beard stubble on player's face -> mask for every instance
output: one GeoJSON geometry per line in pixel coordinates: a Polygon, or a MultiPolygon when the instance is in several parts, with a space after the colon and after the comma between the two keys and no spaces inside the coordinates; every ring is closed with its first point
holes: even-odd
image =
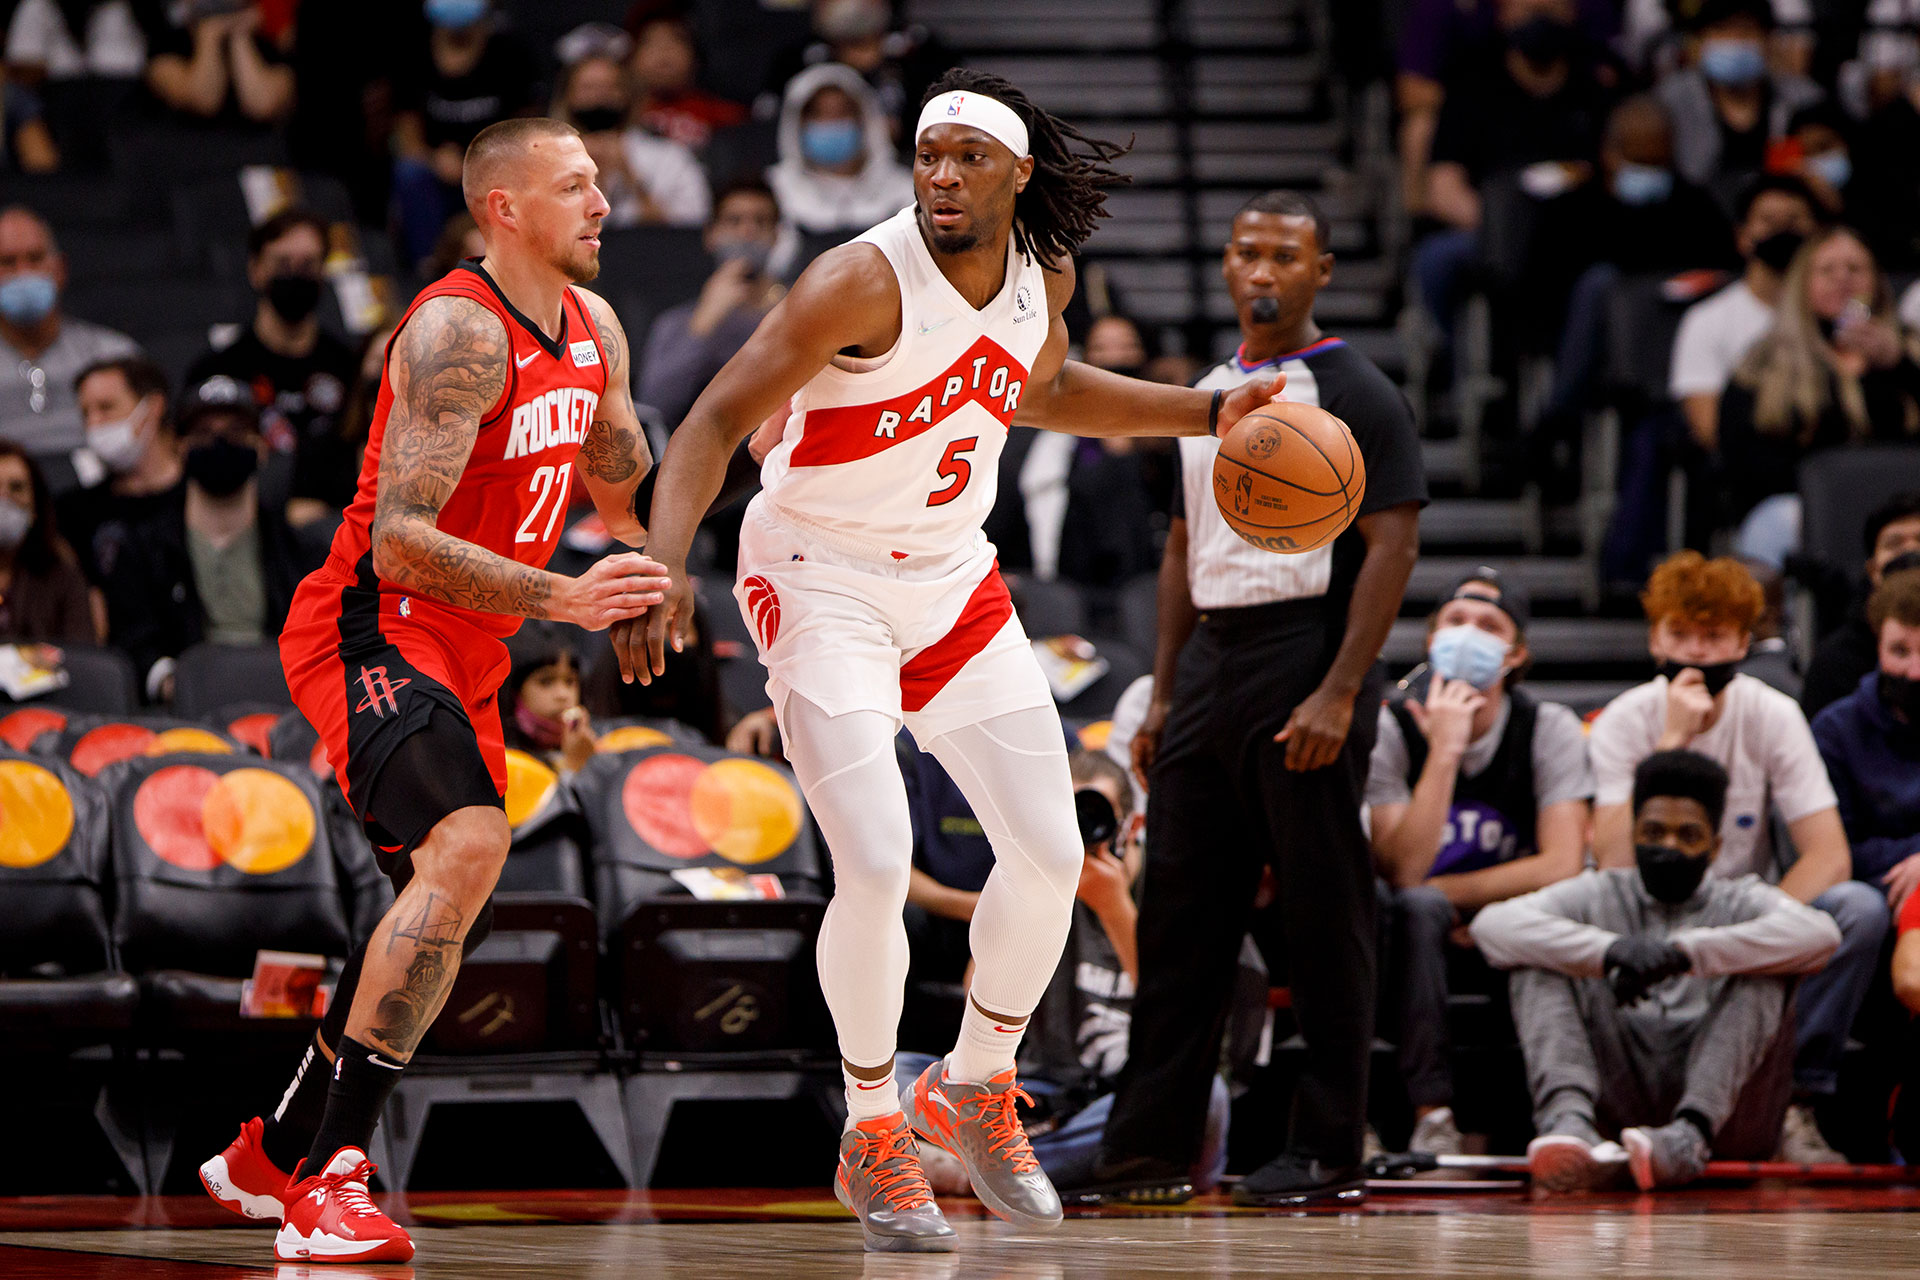
{"type": "Polygon", "coordinates": [[[969,138],[944,147],[938,144],[924,145],[916,156],[913,175],[918,221],[934,250],[943,254],[960,254],[999,240],[1011,231],[1019,183],[1019,162],[1001,144],[969,138]],[[985,149],[987,159],[967,165],[960,160],[966,149],[985,149]]]}

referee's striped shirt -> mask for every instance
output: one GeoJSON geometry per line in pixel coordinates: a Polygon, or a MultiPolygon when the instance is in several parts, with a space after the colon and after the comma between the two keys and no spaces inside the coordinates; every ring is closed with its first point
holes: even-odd
{"type": "MultiPolygon", "coordinates": [[[[1201,389],[1228,389],[1281,372],[1287,374],[1284,398],[1324,408],[1349,424],[1366,464],[1366,489],[1358,515],[1409,502],[1425,503],[1427,496],[1418,436],[1412,413],[1399,389],[1371,362],[1338,337],[1327,336],[1305,348],[1250,365],[1237,353],[1208,371],[1194,384],[1201,389]]],[[[1331,545],[1291,556],[1256,549],[1236,535],[1220,515],[1212,493],[1212,472],[1219,441],[1211,436],[1178,439],[1180,483],[1176,488],[1173,515],[1187,521],[1189,584],[1194,606],[1201,610],[1247,606],[1333,594],[1344,595],[1365,553],[1357,532],[1351,528],[1331,545]]]]}

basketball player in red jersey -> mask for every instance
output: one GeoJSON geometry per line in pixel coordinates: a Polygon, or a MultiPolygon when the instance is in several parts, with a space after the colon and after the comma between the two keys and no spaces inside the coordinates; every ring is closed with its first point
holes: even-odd
{"type": "Polygon", "coordinates": [[[959,1157],[986,1207],[1017,1225],[1045,1229],[1061,1221],[1061,1205],[1019,1125],[1014,1061],[1021,1033],[1060,961],[1083,859],[1060,720],[982,532],[1009,422],[1083,435],[1200,435],[1229,426],[1277,392],[1278,378],[1216,392],[1144,383],[1068,361],[1064,310],[1076,284],[1072,253],[1092,232],[1120,149],[1082,137],[995,76],[959,69],[932,87],[916,128],[915,204],[812,265],[691,409],[664,458],[647,545],[673,579],[664,604],[613,637],[624,669],[646,680],[662,671],[666,646],[679,647],[694,603],[682,577],[689,545],[739,440],[767,421],[763,488],[742,525],[737,599],[755,633],[788,754],[832,852],[836,890],[819,933],[819,975],[839,1036],[849,1116],[834,1185],[875,1251],[946,1251],[955,1241],[922,1175],[915,1135],[959,1157]],[[902,914],[913,846],[906,797],[891,743],[902,722],[954,777],[990,837],[997,859],[970,924],[975,971],[956,1049],[900,1093],[892,1067],[907,961],[902,914]]]}
{"type": "Polygon", "coordinates": [[[463,191],[488,248],[421,293],[391,339],[359,487],[325,563],[298,590],[280,643],[290,691],[318,735],[399,896],[367,943],[351,955],[319,1034],[272,1117],[250,1121],[236,1142],[201,1168],[204,1183],[219,1202],[250,1217],[281,1219],[275,1257],[293,1263],[407,1261],[413,1242],[367,1198],[367,1146],[383,1105],[445,999],[463,956],[488,932],[491,894],[511,842],[502,802],[507,778],[495,692],[510,668],[503,641],[527,618],[557,619],[594,629],[637,618],[668,584],[662,566],[635,552],[606,557],[577,579],[544,570],[563,527],[575,464],[611,533],[633,545],[643,537],[633,498],[652,461],[630,399],[628,343],[610,305],[575,286],[597,276],[600,224],[610,208],[595,183],[596,168],[572,126],[544,119],[515,119],[483,130],[465,153],[463,191]]]}

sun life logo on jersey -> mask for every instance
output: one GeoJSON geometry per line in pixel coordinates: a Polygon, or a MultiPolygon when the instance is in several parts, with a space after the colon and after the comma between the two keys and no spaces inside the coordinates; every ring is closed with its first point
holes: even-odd
{"type": "Polygon", "coordinates": [[[1033,318],[1038,312],[1033,307],[1029,288],[1024,284],[1017,287],[1015,295],[1015,305],[1017,314],[1014,318],[1013,323],[1017,324],[1033,318]]]}
{"type": "Polygon", "coordinates": [[[577,444],[584,440],[600,397],[589,389],[561,386],[548,391],[514,408],[504,459],[510,460],[568,444],[577,444]]]}

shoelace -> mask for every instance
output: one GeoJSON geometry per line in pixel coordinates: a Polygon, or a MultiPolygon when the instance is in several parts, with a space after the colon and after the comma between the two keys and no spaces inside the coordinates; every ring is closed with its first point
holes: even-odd
{"type": "Polygon", "coordinates": [[[367,1193],[367,1183],[377,1168],[371,1162],[364,1160],[352,1169],[337,1175],[327,1175],[324,1180],[331,1186],[336,1197],[347,1213],[353,1216],[378,1215],[380,1212],[367,1193]]]}
{"type": "Polygon", "coordinates": [[[876,1134],[863,1129],[856,1150],[856,1162],[869,1168],[869,1175],[875,1190],[893,1209],[902,1211],[920,1208],[933,1202],[933,1195],[920,1166],[908,1146],[909,1130],[902,1125],[876,1134]]]}
{"type": "Polygon", "coordinates": [[[1016,1174],[1028,1174],[1039,1170],[1039,1165],[1027,1136],[1019,1121],[1015,1107],[1016,1102],[1023,1102],[1030,1106],[1034,1100],[1016,1085],[1002,1092],[978,1094],[982,1128],[992,1140],[989,1144],[988,1151],[999,1154],[1010,1163],[1016,1174]]]}

